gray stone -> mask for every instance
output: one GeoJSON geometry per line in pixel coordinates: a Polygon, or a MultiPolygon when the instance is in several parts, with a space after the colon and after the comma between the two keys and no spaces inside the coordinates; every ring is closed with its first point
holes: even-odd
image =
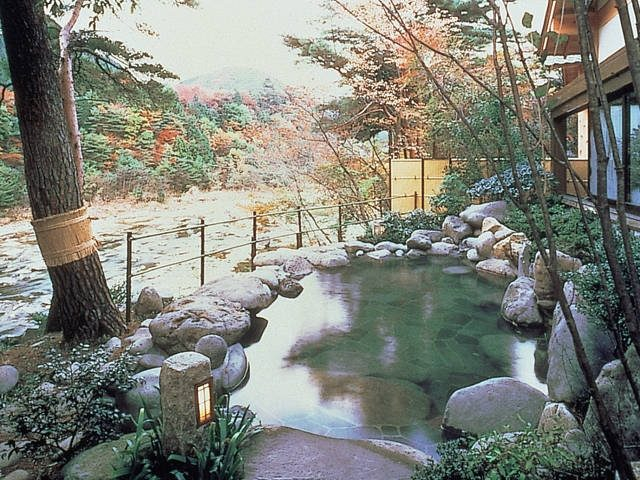
{"type": "Polygon", "coordinates": [[[396,250],[394,254],[397,257],[403,257],[405,254],[406,253],[402,250],[396,250]]]}
{"type": "Polygon", "coordinates": [[[313,265],[305,258],[299,256],[289,259],[283,263],[283,267],[284,271],[290,276],[295,279],[299,279],[313,272],[313,265]]]}
{"type": "Polygon", "coordinates": [[[249,275],[257,278],[263,283],[268,286],[271,290],[275,290],[282,279],[286,278],[286,275],[280,266],[271,265],[256,268],[253,272],[252,271],[249,275]]]}
{"type": "Polygon", "coordinates": [[[243,347],[239,343],[229,347],[227,354],[222,365],[217,368],[212,370],[211,374],[214,379],[214,383],[217,393],[231,392],[242,383],[246,376],[248,371],[248,361],[243,347]]]}
{"type": "Polygon", "coordinates": [[[473,235],[473,228],[459,217],[453,215],[449,215],[443,220],[442,229],[444,235],[452,238],[455,244],[459,244],[463,239],[473,235]]]}
{"type": "MultiPolygon", "coordinates": [[[[552,328],[548,347],[549,365],[547,380],[549,395],[552,400],[566,403],[572,405],[581,400],[587,399],[589,395],[584,377],[578,363],[573,345],[573,340],[563,313],[558,305],[554,313],[554,322],[552,328]]],[[[573,304],[570,308],[594,376],[598,374],[603,365],[615,358],[615,343],[613,337],[604,327],[589,319],[573,304]]]]}
{"type": "Polygon", "coordinates": [[[518,232],[520,233],[514,233],[504,239],[497,242],[493,247],[492,252],[492,256],[499,259],[509,260],[512,264],[517,265],[519,257],[524,250],[526,246],[530,244],[530,242],[524,233],[518,232]]]}
{"type": "Polygon", "coordinates": [[[146,370],[156,368],[161,366],[166,357],[164,355],[148,353],[147,354],[141,355],[138,359],[138,368],[141,370],[146,370]]]}
{"type": "Polygon", "coordinates": [[[375,245],[369,243],[356,240],[352,240],[345,243],[345,250],[350,254],[355,254],[359,251],[363,251],[364,253],[372,251],[375,249],[375,245]]]}
{"type": "Polygon", "coordinates": [[[366,253],[366,257],[370,258],[374,260],[381,260],[386,259],[393,256],[392,252],[388,250],[384,249],[386,250],[377,250],[370,252],[366,253]]]}
{"type": "Polygon", "coordinates": [[[22,457],[22,454],[18,452],[12,452],[13,448],[7,442],[2,442],[0,445],[0,471],[6,470],[7,468],[11,467],[19,462],[22,457]]]}
{"type": "Polygon", "coordinates": [[[258,279],[249,275],[231,274],[220,278],[204,285],[193,294],[195,296],[208,296],[215,297],[240,304],[242,308],[244,308],[254,314],[266,308],[274,302],[277,296],[272,293],[269,287],[264,284],[258,279]]]}
{"type": "Polygon", "coordinates": [[[211,369],[215,369],[222,365],[227,354],[228,346],[224,338],[218,335],[206,335],[197,342],[195,346],[195,351],[208,357],[211,365],[211,369]]]}
{"type": "Polygon", "coordinates": [[[557,403],[551,402],[546,404],[543,411],[538,424],[538,430],[542,432],[549,432],[560,431],[565,433],[571,430],[580,428],[580,425],[573,414],[564,403],[557,403]]]}
{"type": "Polygon", "coordinates": [[[445,256],[453,254],[458,252],[457,245],[443,242],[436,242],[432,244],[432,248],[426,252],[430,255],[439,256],[445,256]]]}
{"type": "Polygon", "coordinates": [[[505,292],[502,303],[501,312],[505,320],[517,326],[526,327],[538,327],[544,324],[543,319],[539,312],[534,291],[534,280],[527,277],[520,277],[510,283],[505,292]]]}
{"type": "Polygon", "coordinates": [[[446,243],[450,244],[455,245],[455,241],[451,237],[447,236],[445,237],[443,237],[441,241],[443,242],[441,243],[446,243]]]}
{"type": "Polygon", "coordinates": [[[494,234],[488,231],[481,234],[478,238],[477,243],[475,247],[480,257],[485,258],[491,257],[493,250],[494,245],[496,244],[496,240],[494,234]]]}
{"type": "Polygon", "coordinates": [[[428,255],[427,251],[415,249],[411,249],[404,255],[408,258],[413,259],[421,258],[424,257],[428,255]]]}
{"type": "MultiPolygon", "coordinates": [[[[203,446],[207,438],[205,429],[198,426],[197,417],[197,410],[194,397],[192,393],[195,385],[199,384],[211,378],[211,365],[208,357],[196,352],[182,352],[167,358],[163,364],[160,375],[160,392],[163,423],[163,449],[166,455],[170,453],[190,454],[194,448],[198,449],[203,446]]],[[[214,396],[214,391],[210,391],[210,398],[214,396]]]]}
{"type": "Polygon", "coordinates": [[[113,337],[103,344],[104,347],[107,352],[112,353],[116,351],[122,347],[122,342],[120,338],[116,337],[113,337]]]}
{"type": "Polygon", "coordinates": [[[503,227],[494,232],[493,232],[495,237],[498,242],[503,240],[515,233],[515,231],[509,228],[503,226],[503,227]]]}
{"type": "Polygon", "coordinates": [[[135,312],[140,317],[145,318],[153,316],[160,312],[163,308],[163,303],[162,298],[158,292],[152,287],[144,287],[141,291],[135,305],[135,312]]]}
{"type": "Polygon", "coordinates": [[[460,244],[459,248],[461,249],[468,250],[473,248],[477,248],[478,242],[479,239],[477,237],[473,236],[474,237],[468,237],[463,240],[460,244]]]}
{"type": "Polygon", "coordinates": [[[159,380],[160,374],[160,367],[139,372],[132,377],[136,382],[136,386],[130,390],[117,396],[117,402],[120,409],[130,414],[132,417],[137,419],[140,409],[144,408],[149,418],[159,418],[161,413],[160,406],[159,380]]]}
{"type": "Polygon", "coordinates": [[[388,241],[383,241],[375,245],[375,250],[387,250],[391,252],[396,252],[394,251],[400,250],[407,251],[408,249],[406,245],[396,243],[388,241]]]}
{"type": "MultiPolygon", "coordinates": [[[[64,480],[114,480],[116,477],[116,469],[125,467],[129,458],[122,454],[126,449],[128,441],[134,442],[135,437],[135,433],[123,435],[120,439],[100,444],[82,452],[74,457],[63,467],[62,472],[64,480]]],[[[142,452],[149,449],[150,442],[147,436],[143,443],[142,452]]]]}
{"type": "MultiPolygon", "coordinates": [[[[620,435],[624,443],[629,458],[636,459],[640,458],[640,414],[630,385],[625,373],[621,360],[614,360],[603,367],[596,381],[599,390],[607,410],[611,418],[614,430],[620,435]]],[[[584,430],[588,437],[599,445],[603,450],[607,450],[606,442],[599,425],[593,399],[591,399],[583,425],[584,430]]],[[[636,384],[640,384],[640,360],[634,348],[630,347],[625,355],[636,384]]]]}
{"type": "Polygon", "coordinates": [[[145,336],[140,336],[134,340],[131,344],[128,351],[132,354],[139,354],[137,355],[145,354],[153,348],[154,344],[152,336],[150,334],[145,336]]]}
{"type": "Polygon", "coordinates": [[[514,278],[518,275],[515,269],[508,260],[492,259],[483,260],[476,264],[475,268],[479,272],[510,278],[514,278]]]}
{"type": "Polygon", "coordinates": [[[507,205],[506,201],[498,201],[490,202],[477,205],[471,205],[463,211],[460,214],[461,219],[475,228],[481,228],[483,224],[483,220],[488,217],[491,217],[500,221],[502,221],[506,213],[507,205]]]}
{"type": "Polygon", "coordinates": [[[28,471],[21,469],[17,469],[6,475],[6,476],[2,477],[2,480],[31,480],[34,478],[28,471]]]}
{"type": "Polygon", "coordinates": [[[255,266],[284,265],[287,261],[301,257],[298,251],[290,248],[281,248],[273,251],[263,252],[257,254],[253,262],[255,266]]]}
{"type": "Polygon", "coordinates": [[[422,234],[418,232],[413,232],[410,238],[406,242],[407,247],[410,249],[414,249],[421,250],[425,251],[430,249],[432,244],[430,237],[422,234]]]}
{"type": "Polygon", "coordinates": [[[417,235],[424,236],[428,237],[431,243],[440,242],[444,236],[443,232],[441,230],[419,229],[412,232],[412,235],[417,235]]]}
{"type": "Polygon", "coordinates": [[[208,334],[221,335],[229,345],[235,343],[250,329],[250,314],[238,304],[218,298],[200,295],[185,297],[169,305],[164,312],[154,319],[151,323],[149,329],[153,337],[154,344],[168,353],[172,354],[184,351],[192,351],[200,338],[208,334]]]}
{"type": "Polygon", "coordinates": [[[537,425],[547,399],[543,393],[528,385],[512,378],[504,377],[490,379],[474,385],[455,391],[446,404],[443,422],[443,428],[454,433],[464,432],[478,435],[493,432],[512,432],[519,431],[529,423],[537,425]]]}
{"type": "Polygon", "coordinates": [[[475,248],[472,248],[466,252],[466,256],[468,260],[475,263],[481,260],[480,256],[475,248]]]}
{"type": "Polygon", "coordinates": [[[0,394],[6,393],[10,391],[15,387],[19,380],[19,373],[17,369],[13,366],[8,364],[0,366],[0,394]]]}
{"type": "Polygon", "coordinates": [[[503,228],[505,228],[503,224],[495,218],[490,216],[483,219],[481,229],[482,233],[489,232],[494,233],[503,228]]]}
{"type": "MultiPolygon", "coordinates": [[[[549,272],[545,264],[539,251],[535,257],[533,270],[534,274],[535,285],[534,289],[537,297],[539,306],[544,309],[552,309],[558,299],[555,298],[552,280],[549,272]]],[[[558,251],[557,254],[558,266],[559,272],[570,272],[578,270],[582,266],[580,260],[558,251]]]]}
{"type": "Polygon", "coordinates": [[[312,251],[307,253],[305,257],[314,267],[321,268],[337,268],[349,265],[350,261],[349,257],[346,251],[342,249],[334,249],[336,250],[324,251],[312,251]]]}
{"type": "Polygon", "coordinates": [[[278,294],[286,298],[296,298],[301,294],[303,290],[303,286],[297,281],[293,279],[289,278],[285,278],[280,281],[278,285],[276,290],[278,294]]]}

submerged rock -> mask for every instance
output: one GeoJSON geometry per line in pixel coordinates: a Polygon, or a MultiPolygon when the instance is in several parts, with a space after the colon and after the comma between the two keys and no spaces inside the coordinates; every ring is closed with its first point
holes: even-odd
{"type": "Polygon", "coordinates": [[[278,294],[286,298],[296,298],[301,294],[303,290],[303,286],[297,281],[293,279],[289,278],[285,278],[280,281],[276,289],[278,294]]]}
{"type": "Polygon", "coordinates": [[[451,433],[458,433],[463,432],[479,435],[492,432],[515,432],[521,430],[528,424],[537,425],[545,405],[547,398],[542,392],[524,383],[508,377],[490,379],[468,387],[455,391],[446,404],[443,421],[443,428],[451,433]]]}

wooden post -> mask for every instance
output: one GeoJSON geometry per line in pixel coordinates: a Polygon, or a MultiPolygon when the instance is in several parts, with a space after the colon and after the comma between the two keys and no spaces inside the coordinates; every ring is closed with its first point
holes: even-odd
{"type": "Polygon", "coordinates": [[[200,218],[200,286],[204,285],[205,281],[205,226],[205,222],[204,218],[200,218]]]}
{"type": "Polygon", "coordinates": [[[302,247],[302,218],[300,206],[297,211],[297,215],[298,231],[296,234],[296,248],[298,249],[302,247]]]}
{"type": "Polygon", "coordinates": [[[252,211],[252,233],[251,240],[250,263],[250,270],[255,271],[254,259],[255,259],[257,251],[257,216],[256,211],[252,211]]]}
{"type": "Polygon", "coordinates": [[[421,158],[420,157],[421,167],[421,209],[424,210],[425,206],[425,160],[421,158]]]}
{"type": "Polygon", "coordinates": [[[129,231],[126,234],[126,301],[126,305],[125,316],[128,324],[131,320],[131,302],[132,280],[132,251],[133,233],[129,231]]]}
{"type": "Polygon", "coordinates": [[[566,118],[553,119],[554,126],[561,140],[561,144],[553,140],[552,139],[551,152],[552,156],[551,163],[551,170],[554,175],[557,182],[558,182],[557,193],[562,194],[567,194],[567,167],[562,165],[557,161],[563,157],[562,151],[566,149],[567,122],[566,118]]]}
{"type": "Polygon", "coordinates": [[[414,191],[414,210],[418,208],[418,195],[417,191],[414,191]]]}
{"type": "Polygon", "coordinates": [[[337,234],[338,242],[342,242],[343,241],[342,222],[343,221],[342,216],[342,205],[338,205],[338,225],[337,234]]]}

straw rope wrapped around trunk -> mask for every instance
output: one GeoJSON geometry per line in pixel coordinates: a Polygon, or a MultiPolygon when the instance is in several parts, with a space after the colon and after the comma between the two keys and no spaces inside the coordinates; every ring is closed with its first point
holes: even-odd
{"type": "Polygon", "coordinates": [[[85,205],[81,208],[60,214],[31,221],[33,226],[40,249],[46,265],[52,267],[64,265],[84,258],[97,251],[97,242],[93,236],[87,209],[85,205]]]}

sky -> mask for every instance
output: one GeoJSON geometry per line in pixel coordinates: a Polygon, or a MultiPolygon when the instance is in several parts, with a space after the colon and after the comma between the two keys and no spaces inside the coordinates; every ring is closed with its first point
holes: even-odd
{"type": "MultiPolygon", "coordinates": [[[[306,86],[320,94],[328,94],[336,91],[337,74],[325,70],[317,66],[300,63],[296,54],[282,43],[282,35],[312,36],[331,26],[333,19],[327,17],[322,5],[325,0],[200,0],[200,6],[195,9],[170,5],[170,1],[144,0],[136,13],[122,12],[117,19],[107,15],[98,25],[98,29],[136,49],[152,53],[154,59],[185,80],[227,67],[249,67],[257,69],[287,85],[306,86]],[[140,32],[135,26],[142,23],[156,32],[158,36],[149,36],[140,32]]],[[[512,8],[513,18],[521,18],[525,10],[534,14],[534,26],[541,24],[546,0],[518,0],[512,8]]]]}

